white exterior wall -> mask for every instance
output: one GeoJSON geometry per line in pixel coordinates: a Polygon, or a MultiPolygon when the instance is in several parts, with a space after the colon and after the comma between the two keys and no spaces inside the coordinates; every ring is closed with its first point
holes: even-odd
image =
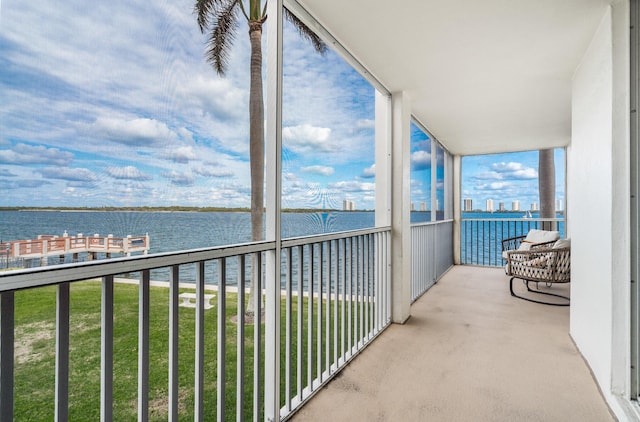
{"type": "Polygon", "coordinates": [[[617,2],[607,10],[573,78],[572,106],[572,140],[567,152],[567,204],[568,236],[572,237],[571,335],[590,367],[609,405],[620,420],[636,420],[627,399],[629,394],[629,229],[629,156],[628,152],[629,114],[629,31],[628,0],[617,2]]]}

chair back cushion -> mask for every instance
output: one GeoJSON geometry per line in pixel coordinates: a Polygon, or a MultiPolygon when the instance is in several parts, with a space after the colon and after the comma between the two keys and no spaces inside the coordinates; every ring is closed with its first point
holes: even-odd
{"type": "Polygon", "coordinates": [[[559,239],[559,231],[550,231],[534,229],[531,229],[528,233],[526,237],[523,242],[532,244],[543,243],[554,241],[559,239]]]}
{"type": "Polygon", "coordinates": [[[554,249],[570,247],[571,245],[570,239],[558,239],[552,247],[554,249]]]}

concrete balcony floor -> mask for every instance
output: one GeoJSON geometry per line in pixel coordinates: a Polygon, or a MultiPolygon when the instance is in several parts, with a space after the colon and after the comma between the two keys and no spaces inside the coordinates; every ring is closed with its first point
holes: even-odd
{"type": "MultiPolygon", "coordinates": [[[[501,269],[455,266],[411,307],[412,317],[403,325],[393,325],[384,332],[347,367],[294,416],[295,421],[602,421],[614,420],[588,368],[569,335],[569,308],[535,304],[511,297],[508,288],[509,279],[501,269]]],[[[568,286],[553,289],[568,292],[568,286]]],[[[518,291],[524,290],[524,286],[518,282],[518,291]]]]}

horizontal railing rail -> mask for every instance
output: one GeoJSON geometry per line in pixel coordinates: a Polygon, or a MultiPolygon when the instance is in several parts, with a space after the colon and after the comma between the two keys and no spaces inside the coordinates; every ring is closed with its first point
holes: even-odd
{"type": "Polygon", "coordinates": [[[146,421],[154,411],[154,417],[174,421],[185,417],[195,420],[261,420],[264,416],[265,389],[280,390],[280,419],[290,416],[390,323],[390,228],[378,228],[283,240],[279,247],[270,241],[15,270],[0,273],[0,420],[49,418],[59,420],[79,418],[74,409],[83,409],[81,417],[109,421],[135,418],[146,421]],[[30,347],[19,333],[41,326],[40,337],[52,340],[42,353],[56,362],[49,367],[55,382],[35,392],[31,365],[22,363],[20,350],[30,347]],[[267,274],[266,255],[280,250],[280,329],[265,324],[265,315],[275,310],[266,310],[261,297],[268,283],[276,282],[273,274],[267,274]],[[281,371],[274,380],[265,369],[265,337],[280,331],[277,356],[281,359],[281,371]],[[51,300],[56,315],[24,325],[21,321],[33,318],[30,303],[44,301],[53,288],[56,294],[51,300]],[[77,377],[75,367],[87,361],[100,362],[99,368],[86,369],[100,374],[92,385],[91,376],[77,377]],[[99,346],[90,354],[91,347],[82,343],[85,331],[100,331],[99,346]],[[92,326],[78,325],[74,308],[95,306],[79,319],[95,321],[92,326]],[[76,292],[88,291],[97,299],[96,306],[74,300],[76,292]],[[169,281],[155,284],[151,276],[160,268],[168,272],[169,281]],[[180,272],[187,267],[196,275],[193,282],[185,283],[180,272]],[[133,391],[116,382],[119,377],[133,380],[133,391]],[[118,345],[133,340],[139,346],[133,351],[118,345]],[[35,409],[50,409],[42,417],[28,414],[35,409]],[[135,310],[137,319],[122,310],[128,306],[135,310]],[[254,280],[254,294],[245,288],[254,280]],[[158,347],[157,338],[162,338],[167,347],[158,347]],[[125,411],[133,399],[135,410],[125,411]],[[51,398],[34,404],[37,397],[51,398]],[[122,365],[132,369],[120,373],[122,365]],[[89,401],[87,411],[81,401],[89,401]],[[254,312],[246,313],[250,304],[254,312]]]}
{"type": "Polygon", "coordinates": [[[416,300],[437,282],[436,281],[453,265],[453,220],[446,220],[442,221],[412,224],[411,229],[412,254],[411,289],[411,298],[412,302],[416,300]]]}
{"type": "Polygon", "coordinates": [[[493,219],[461,219],[461,248],[460,255],[462,264],[469,265],[492,266],[501,266],[505,264],[502,258],[502,240],[508,238],[527,234],[529,230],[534,229],[558,230],[563,238],[565,231],[565,220],[561,218],[497,218],[493,219]]]}

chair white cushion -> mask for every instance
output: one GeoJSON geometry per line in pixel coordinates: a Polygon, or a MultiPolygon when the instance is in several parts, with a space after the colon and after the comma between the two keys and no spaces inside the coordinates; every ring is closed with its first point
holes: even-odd
{"type": "Polygon", "coordinates": [[[530,250],[533,243],[529,243],[529,242],[524,241],[519,245],[518,250],[525,251],[530,250]]]}
{"type": "Polygon", "coordinates": [[[532,244],[543,243],[558,240],[560,236],[558,231],[550,231],[534,229],[531,229],[522,243],[528,243],[532,244]]]}
{"type": "Polygon", "coordinates": [[[556,249],[559,248],[564,248],[569,247],[571,246],[571,242],[570,239],[560,239],[556,241],[552,248],[556,249]]]}

